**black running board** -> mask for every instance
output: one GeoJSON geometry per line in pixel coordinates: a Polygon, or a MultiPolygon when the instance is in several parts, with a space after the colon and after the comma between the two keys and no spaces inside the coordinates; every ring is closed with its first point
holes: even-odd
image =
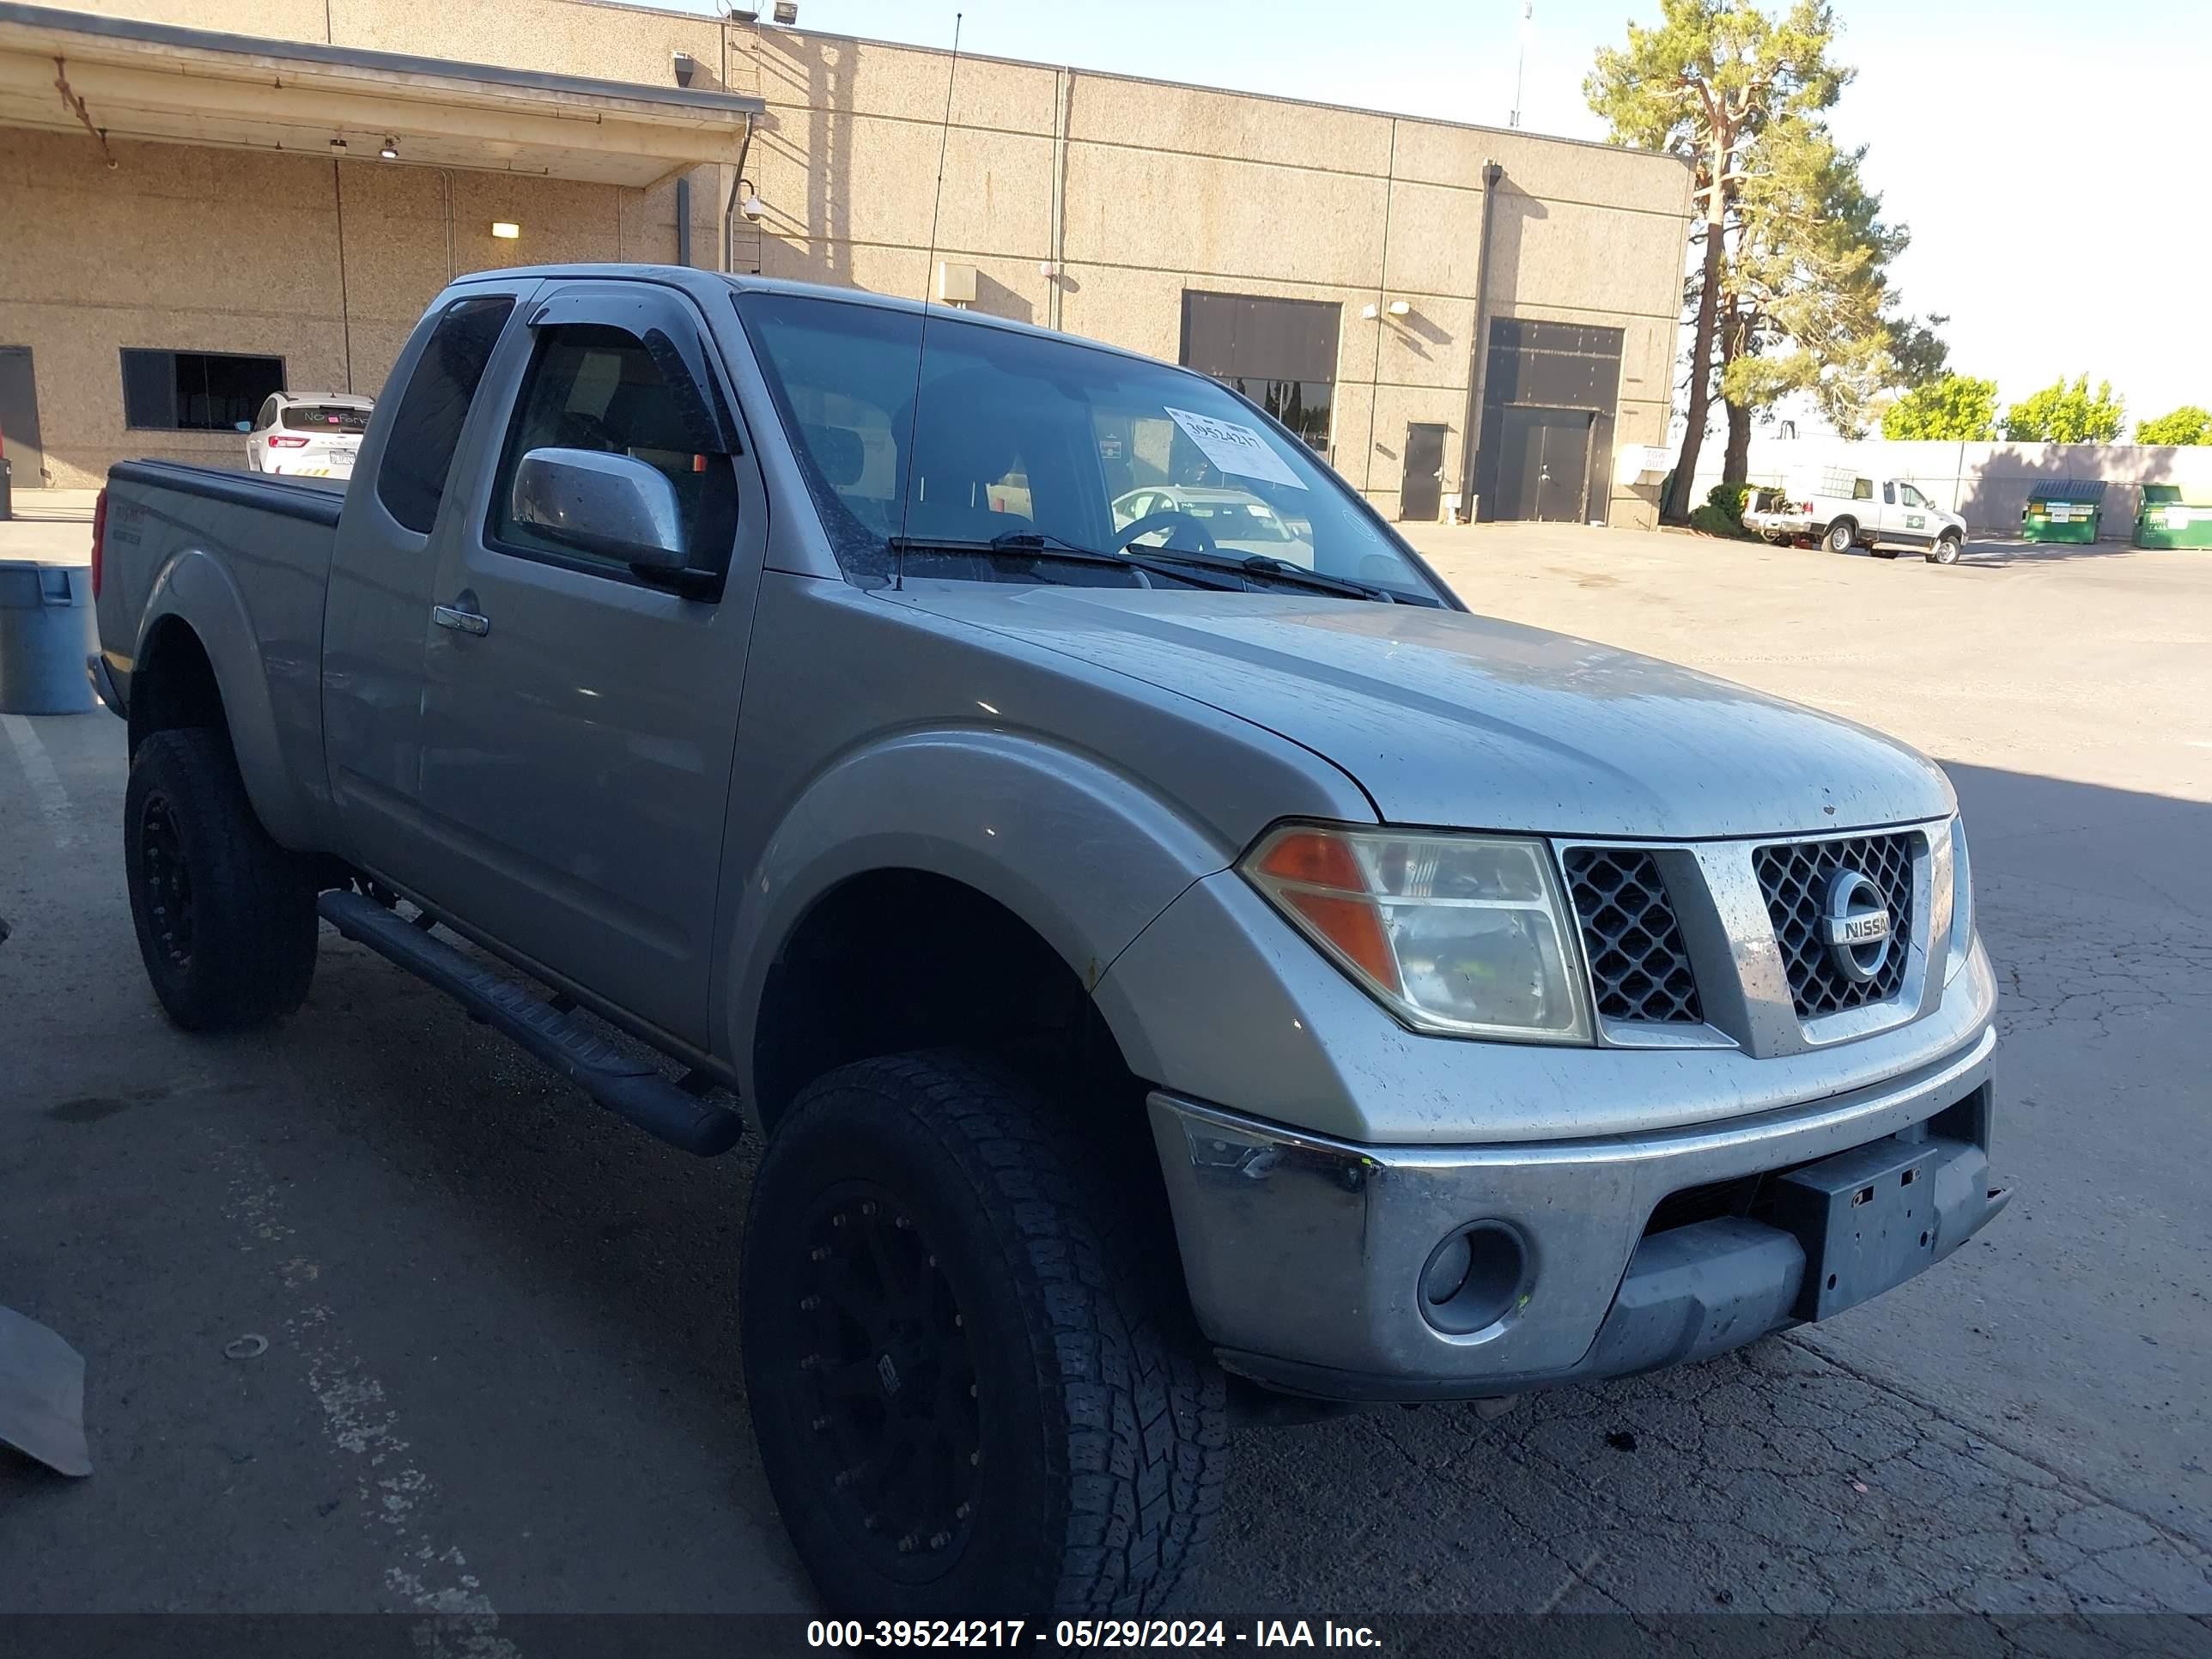
{"type": "Polygon", "coordinates": [[[601,1105],[672,1146],[705,1158],[729,1150],[743,1133],[738,1114],[701,1100],[646,1061],[630,1055],[520,983],[476,963],[417,924],[355,892],[339,890],[321,894],[317,908],[345,938],[362,943],[462,1004],[467,1011],[574,1082],[601,1105]]]}

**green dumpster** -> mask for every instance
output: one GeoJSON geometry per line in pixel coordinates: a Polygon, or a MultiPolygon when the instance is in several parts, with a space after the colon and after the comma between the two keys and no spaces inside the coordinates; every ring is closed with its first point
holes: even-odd
{"type": "Polygon", "coordinates": [[[2212,501],[2185,501],[2179,486],[2169,484],[2147,484],[2142,487],[2142,501],[2138,513],[2133,541],[2135,546],[2148,549],[2212,548],[2212,501]]]}
{"type": "Polygon", "coordinates": [[[2038,484],[2032,489],[2022,514],[2021,534],[2025,541],[2043,543],[2094,544],[2098,537],[2106,481],[2069,479],[2038,484]]]}

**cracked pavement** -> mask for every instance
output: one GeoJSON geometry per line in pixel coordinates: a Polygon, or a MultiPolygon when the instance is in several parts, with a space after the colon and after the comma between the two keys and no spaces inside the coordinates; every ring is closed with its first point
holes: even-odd
{"type": "MultiPolygon", "coordinates": [[[[2212,1648],[2212,1206],[2204,1201],[2212,1091],[2212,558],[1978,547],[1953,569],[1571,527],[1486,526],[1422,538],[1474,608],[1682,659],[1897,732],[1947,763],[1968,813],[1982,927],[2003,982],[1995,1168],[2020,1195],[1988,1231],[1927,1274],[1869,1305],[1698,1367],[1531,1398],[1503,1416],[1433,1406],[1238,1437],[1225,1524],[1184,1607],[1224,1615],[1613,1613],[1655,1632],[1662,1615],[2168,1612],[2162,1626],[2014,1626],[1986,1650],[2039,1653],[2059,1628],[2160,1652],[2212,1648]]],[[[122,784],[121,726],[99,714],[31,723],[50,769],[34,780],[0,742],[0,910],[16,927],[0,955],[0,1299],[52,1322],[86,1352],[95,1476],[75,1486],[0,1460],[0,1610],[775,1611],[811,1605],[760,1481],[733,1363],[734,1259],[751,1152],[702,1164],[636,1137],[415,982],[329,938],[310,1007],[274,1034],[221,1043],[185,1039],[159,1020],[137,966],[114,848],[122,784]]],[[[1800,1650],[1789,1624],[1728,1619],[1672,1628],[1686,1649],[1800,1650]]]]}

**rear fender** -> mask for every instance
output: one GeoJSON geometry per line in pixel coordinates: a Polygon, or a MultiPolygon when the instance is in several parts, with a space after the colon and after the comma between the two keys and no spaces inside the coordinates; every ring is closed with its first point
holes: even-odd
{"type": "MultiPolygon", "coordinates": [[[[270,684],[262,653],[244,597],[226,564],[200,548],[187,547],[173,555],[155,577],[139,623],[133,668],[134,696],[145,696],[149,673],[159,674],[165,623],[180,623],[198,637],[215,675],[234,751],[250,799],[264,827],[279,844],[298,850],[313,850],[315,842],[313,806],[306,791],[285,764],[270,684]]],[[[316,677],[319,665],[308,662],[301,672],[316,677]]]]}

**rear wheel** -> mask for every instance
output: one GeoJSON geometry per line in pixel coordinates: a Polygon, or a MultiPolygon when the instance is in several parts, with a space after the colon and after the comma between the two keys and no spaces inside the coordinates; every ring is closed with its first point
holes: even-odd
{"type": "Polygon", "coordinates": [[[1824,543],[1828,550],[1834,553],[1849,553],[1856,544],[1857,527],[1854,521],[1848,519],[1838,519],[1825,532],[1824,543]]]}
{"type": "Polygon", "coordinates": [[[906,1055],[861,1061],[828,1074],[802,1093],[767,1150],[748,1215],[739,1310],[747,1390],[767,1478],[798,1552],[831,1608],[856,1617],[1142,1613],[1158,1608],[1205,1540],[1219,1503],[1225,1462],[1224,1384],[1191,1322],[1164,1230],[1128,1221],[1148,1207],[1081,1173],[1097,1167],[1054,1132],[1048,1105],[1011,1074],[957,1055],[906,1055]]]}
{"type": "Polygon", "coordinates": [[[1955,533],[1946,533],[1939,538],[1927,556],[1930,562],[1941,565],[1953,564],[1957,561],[1961,549],[1962,538],[1955,533]]]}
{"type": "Polygon", "coordinates": [[[195,728],[158,732],[143,741],[132,759],[125,797],[125,854],[134,924],[149,978],[168,1018],[185,1030],[211,1031],[246,1028],[292,1012],[306,999],[318,949],[314,887],[303,861],[273,842],[253,812],[226,736],[219,731],[195,728]]]}

